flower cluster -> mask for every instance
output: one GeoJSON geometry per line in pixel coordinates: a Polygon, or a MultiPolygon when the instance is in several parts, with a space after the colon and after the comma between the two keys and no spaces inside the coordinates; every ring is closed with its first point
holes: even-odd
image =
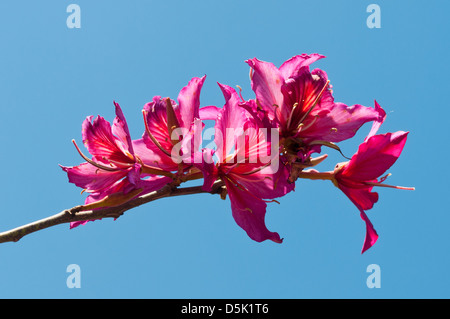
{"type": "MultiPolygon", "coordinates": [[[[298,178],[329,180],[345,194],[358,209],[367,229],[362,253],[376,242],[378,236],[365,211],[372,208],[379,195],[372,191],[374,186],[413,189],[383,184],[388,175],[382,176],[396,161],[403,149],[408,132],[376,134],[387,114],[376,101],[374,107],[346,104],[334,101],[332,89],[326,73],[319,69],[310,70],[310,65],[325,56],[317,54],[301,54],[288,59],[278,68],[271,63],[255,59],[245,61],[250,67],[251,87],[255,94],[253,99],[246,100],[232,87],[219,83],[225,101],[222,107],[212,106],[200,107],[200,93],[206,77],[193,78],[180,92],[176,101],[168,97],[156,96],[142,108],[145,130],[141,139],[131,140],[128,126],[119,104],[115,103],[116,116],[112,125],[102,117],[87,117],[82,126],[83,143],[92,157],[85,156],[73,140],[75,147],[86,162],[74,167],[62,167],[71,182],[89,194],[85,202],[85,209],[93,209],[116,206],[169,185],[176,187],[189,180],[203,179],[203,190],[211,191],[215,183],[222,183],[222,198],[229,197],[233,219],[252,239],[259,242],[269,239],[280,244],[283,240],[278,233],[268,230],[265,223],[266,205],[294,190],[298,178]],[[325,146],[341,151],[337,143],[353,137],[361,126],[372,121],[372,129],[349,161],[337,164],[333,171],[320,172],[312,168],[328,157],[320,154],[325,146]],[[206,147],[201,147],[205,120],[214,120],[214,141],[206,147]]],[[[71,227],[87,223],[73,222],[71,227]]]]}

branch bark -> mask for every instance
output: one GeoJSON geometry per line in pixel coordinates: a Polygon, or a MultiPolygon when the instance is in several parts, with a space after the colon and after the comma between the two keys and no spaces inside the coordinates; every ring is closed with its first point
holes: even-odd
{"type": "Polygon", "coordinates": [[[11,242],[16,242],[25,236],[34,232],[61,224],[79,221],[92,220],[106,218],[118,218],[125,212],[131,209],[153,201],[167,197],[204,193],[217,194],[221,194],[223,189],[222,186],[224,185],[222,181],[218,181],[214,183],[211,191],[204,191],[201,186],[188,187],[182,188],[175,188],[169,184],[158,190],[131,200],[118,206],[102,208],[91,210],[83,210],[85,206],[79,205],[65,210],[52,216],[6,231],[0,233],[0,243],[11,242]]]}

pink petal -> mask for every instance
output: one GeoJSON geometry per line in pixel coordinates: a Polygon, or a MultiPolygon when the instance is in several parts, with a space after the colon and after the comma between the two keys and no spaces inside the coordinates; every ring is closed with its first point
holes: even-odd
{"type": "Polygon", "coordinates": [[[218,177],[218,170],[213,160],[213,156],[214,152],[213,150],[204,148],[202,151],[203,156],[201,162],[198,162],[194,165],[199,169],[200,169],[203,174],[204,180],[202,188],[206,191],[211,191],[214,183],[218,177]]]}
{"type": "Polygon", "coordinates": [[[96,221],[94,220],[86,220],[84,221],[79,221],[71,222],[70,225],[70,229],[72,229],[79,226],[84,225],[91,221],[96,221]]]}
{"type": "Polygon", "coordinates": [[[303,54],[295,56],[286,61],[280,66],[279,70],[281,74],[284,79],[288,79],[290,77],[295,77],[300,69],[305,66],[308,66],[316,61],[320,59],[325,58],[325,56],[315,53],[309,55],[307,54],[303,54]]]}
{"type": "MultiPolygon", "coordinates": [[[[166,102],[159,96],[155,96],[152,102],[145,104],[143,108],[147,115],[145,120],[148,128],[152,136],[158,141],[162,148],[166,150],[170,153],[172,146],[170,139],[167,121],[166,102]]],[[[146,131],[144,134],[144,141],[149,144],[149,148],[154,149],[157,147],[151,140],[146,131]]]]}
{"type": "Polygon", "coordinates": [[[274,113],[269,113],[259,108],[255,100],[254,99],[241,102],[239,104],[239,106],[245,109],[247,113],[251,115],[256,122],[257,127],[267,128],[269,130],[272,128],[277,128],[281,125],[274,113]]]}
{"type": "Polygon", "coordinates": [[[214,141],[216,145],[216,154],[219,159],[219,162],[224,162],[227,156],[231,154],[235,146],[235,133],[238,130],[243,129],[247,118],[245,114],[245,110],[239,106],[239,97],[236,91],[232,88],[226,85],[219,84],[220,87],[225,98],[225,104],[218,114],[215,126],[215,137],[214,141]]]}
{"type": "Polygon", "coordinates": [[[83,163],[77,166],[71,167],[60,166],[67,173],[70,183],[74,183],[76,186],[80,187],[89,191],[97,191],[108,187],[127,175],[127,171],[118,170],[116,171],[108,171],[102,170],[88,163],[83,163]]]}
{"type": "Polygon", "coordinates": [[[364,211],[360,210],[360,216],[364,221],[366,224],[366,234],[364,242],[361,253],[362,254],[374,245],[378,239],[378,235],[372,224],[364,211]]]}
{"type": "Polygon", "coordinates": [[[236,180],[254,195],[259,198],[270,200],[276,198],[281,197],[294,190],[296,184],[292,183],[288,183],[289,169],[281,163],[280,163],[275,171],[269,166],[264,167],[264,165],[258,164],[241,164],[232,169],[229,173],[232,179],[236,180]]]}
{"type": "Polygon", "coordinates": [[[344,178],[357,181],[366,181],[375,180],[383,174],[393,165],[400,155],[406,142],[408,132],[399,131],[395,133],[390,133],[372,136],[360,145],[358,150],[353,156],[348,164],[342,169],[341,173],[344,178]]]}
{"type": "Polygon", "coordinates": [[[305,123],[306,129],[302,130],[299,135],[307,141],[318,140],[323,140],[331,142],[339,142],[353,137],[362,125],[368,122],[377,120],[380,116],[380,111],[376,109],[359,105],[348,106],[342,103],[334,103],[332,107],[328,110],[321,112],[321,109],[317,109],[305,123]],[[311,125],[309,125],[311,121],[313,121],[311,125]]]}
{"type": "Polygon", "coordinates": [[[281,73],[272,63],[261,61],[255,58],[245,61],[251,68],[251,86],[256,95],[256,98],[264,110],[270,113],[274,113],[274,105],[282,106],[283,101],[283,96],[281,92],[281,87],[284,83],[284,79],[281,73]]]}
{"type": "Polygon", "coordinates": [[[132,145],[129,129],[124,115],[121,109],[119,104],[114,101],[116,114],[116,118],[114,120],[112,128],[112,133],[124,144],[125,150],[132,154],[133,154],[133,150],[132,145]]]}
{"type": "Polygon", "coordinates": [[[207,106],[199,109],[199,116],[201,120],[216,120],[217,117],[220,110],[221,109],[215,106],[207,106]]]}
{"type": "Polygon", "coordinates": [[[199,118],[200,94],[201,89],[205,80],[206,76],[199,78],[195,77],[191,79],[187,86],[184,87],[180,92],[178,96],[179,108],[179,113],[180,115],[178,119],[181,126],[189,129],[195,118],[199,118]]]}
{"type": "Polygon", "coordinates": [[[347,193],[347,189],[343,188],[339,187],[348,197],[352,202],[358,209],[360,211],[360,215],[361,219],[365,222],[366,228],[366,233],[361,253],[362,254],[374,245],[378,239],[378,235],[367,215],[362,208],[358,203],[354,201],[352,196],[349,196],[349,193],[347,193]]]}
{"type": "MultiPolygon", "coordinates": [[[[299,70],[297,77],[289,78],[281,88],[284,98],[284,102],[280,110],[280,122],[286,133],[296,132],[299,125],[305,121],[305,114],[309,113],[308,117],[312,119],[312,112],[318,113],[322,110],[330,110],[333,106],[333,98],[329,90],[325,89],[328,79],[325,72],[317,69],[310,72],[308,67],[304,67],[299,70]]],[[[309,123],[305,123],[305,127],[309,123]]]]}
{"type": "Polygon", "coordinates": [[[104,163],[109,164],[109,159],[117,162],[126,163],[130,162],[130,158],[124,154],[124,143],[112,134],[111,124],[101,116],[97,116],[91,124],[92,116],[90,116],[83,122],[82,129],[83,142],[91,155],[98,161],[104,163]]]}
{"type": "Polygon", "coordinates": [[[262,200],[255,197],[247,191],[244,191],[227,180],[226,183],[227,189],[231,204],[233,218],[240,227],[245,230],[248,236],[255,241],[260,242],[269,239],[277,243],[283,242],[278,233],[269,231],[265,224],[266,203],[262,200]]]}
{"type": "Polygon", "coordinates": [[[149,166],[164,169],[168,167],[173,168],[173,161],[167,155],[162,152],[153,144],[149,148],[148,145],[153,142],[150,140],[144,141],[144,137],[140,139],[134,140],[132,141],[135,154],[143,163],[149,166]]]}
{"type": "MultiPolygon", "coordinates": [[[[204,127],[203,123],[200,119],[196,118],[193,122],[189,130],[185,128],[179,129],[182,131],[186,131],[182,135],[182,140],[176,146],[176,147],[180,146],[181,159],[183,163],[188,164],[194,163],[198,163],[202,161],[202,154],[201,150],[202,136],[202,131],[204,127]]],[[[176,151],[176,148],[172,149],[176,151]]]]}
{"type": "Polygon", "coordinates": [[[360,185],[353,187],[345,186],[345,182],[339,180],[339,188],[351,199],[353,203],[359,207],[364,210],[368,210],[373,208],[373,205],[377,202],[379,198],[378,193],[372,192],[373,186],[367,186],[363,187],[360,185]]]}
{"type": "Polygon", "coordinates": [[[158,143],[161,146],[157,146],[150,137],[146,130],[142,139],[145,145],[144,146],[140,140],[133,142],[135,152],[144,162],[144,163],[154,167],[156,162],[158,167],[170,171],[177,169],[177,164],[172,159],[170,154],[171,154],[173,146],[169,134],[167,119],[166,105],[164,100],[159,96],[155,96],[152,102],[148,103],[144,106],[144,110],[147,114],[145,120],[150,133],[158,143]],[[151,152],[147,154],[145,147],[151,152]]]}
{"type": "Polygon", "coordinates": [[[375,120],[374,121],[371,130],[366,138],[366,140],[372,136],[376,134],[379,128],[384,121],[386,117],[386,113],[377,102],[376,100],[375,102],[375,109],[378,113],[379,115],[377,119],[375,120]]]}

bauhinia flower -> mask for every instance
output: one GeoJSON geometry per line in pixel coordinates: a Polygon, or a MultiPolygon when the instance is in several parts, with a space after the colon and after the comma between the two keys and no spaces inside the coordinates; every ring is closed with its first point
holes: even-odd
{"type": "Polygon", "coordinates": [[[288,172],[283,166],[273,165],[273,161],[278,161],[278,134],[275,134],[275,140],[272,140],[267,131],[258,126],[258,122],[239,106],[240,100],[238,95],[234,89],[228,86],[219,84],[226,101],[224,107],[218,111],[215,127],[215,138],[217,163],[212,162],[213,151],[204,150],[205,155],[209,155],[209,162],[204,163],[203,170],[205,177],[204,189],[209,191],[215,179],[220,179],[224,182],[231,203],[232,215],[238,225],[245,230],[249,237],[258,242],[269,239],[278,243],[283,242],[278,233],[269,231],[265,224],[265,218],[267,202],[272,202],[274,198],[282,196],[293,189],[293,185],[286,183],[288,172]],[[276,147],[271,147],[274,142],[276,147]]]}
{"type": "Polygon", "coordinates": [[[374,245],[378,238],[378,235],[367,215],[364,211],[371,209],[378,200],[378,193],[372,191],[374,187],[385,187],[398,189],[415,190],[411,187],[394,186],[383,183],[390,174],[382,176],[396,161],[400,155],[403,149],[407,139],[408,132],[399,131],[394,133],[379,134],[375,135],[385,116],[384,112],[376,101],[375,106],[383,116],[381,120],[374,123],[369,134],[348,162],[337,164],[335,169],[331,172],[320,173],[316,171],[305,171],[300,173],[300,177],[314,179],[330,179],[351,201],[360,210],[360,215],[366,225],[366,235],[362,250],[362,253],[374,245]]]}
{"type": "MultiPolygon", "coordinates": [[[[68,175],[69,181],[90,194],[86,199],[85,204],[86,209],[91,209],[101,207],[115,206],[133,198],[145,192],[150,192],[163,186],[172,180],[170,172],[166,172],[158,168],[151,167],[142,163],[138,154],[134,150],[127,123],[119,104],[114,102],[115,106],[116,116],[112,125],[102,117],[98,115],[93,121],[93,116],[87,117],[82,126],[82,136],[84,145],[92,156],[92,159],[84,155],[74,140],[75,147],[86,162],[74,167],[60,166],[68,175]],[[146,180],[140,179],[147,176],[146,180]]],[[[81,223],[75,222],[72,227],[81,223]]]]}
{"type": "Polygon", "coordinates": [[[282,64],[278,69],[272,63],[261,61],[255,58],[247,61],[251,68],[251,84],[256,96],[255,103],[248,103],[244,106],[254,115],[261,117],[258,113],[275,123],[279,129],[282,148],[281,151],[286,154],[289,162],[296,162],[306,163],[311,159],[310,154],[319,153],[323,145],[338,149],[335,143],[351,138],[364,123],[379,119],[380,115],[376,109],[359,105],[348,106],[343,103],[335,103],[327,75],[323,70],[317,69],[310,71],[309,65],[325,56],[317,54],[294,56],[282,64]]]}
{"type": "Polygon", "coordinates": [[[141,158],[143,163],[160,168],[166,171],[177,171],[179,174],[188,169],[193,168],[192,164],[196,155],[201,154],[200,148],[201,144],[201,132],[203,125],[200,119],[199,107],[200,105],[200,93],[206,76],[200,78],[194,77],[190,81],[180,92],[178,96],[178,104],[173,100],[169,98],[161,98],[161,96],[155,96],[152,101],[145,105],[143,111],[146,130],[141,140],[134,141],[134,148],[139,149],[142,154],[149,153],[148,157],[144,156],[141,158]]]}

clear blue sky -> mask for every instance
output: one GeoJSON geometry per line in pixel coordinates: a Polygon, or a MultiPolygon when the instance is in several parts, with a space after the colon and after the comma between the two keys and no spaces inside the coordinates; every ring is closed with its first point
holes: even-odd
{"type": "MultiPolygon", "coordinates": [[[[139,138],[144,130],[140,108],[155,95],[175,97],[191,77],[207,75],[201,98],[202,106],[215,104],[221,107],[224,101],[216,82],[242,87],[244,97],[252,99],[246,59],[256,57],[279,65],[293,55],[318,52],[328,57],[314,64],[327,72],[333,86],[335,99],[350,105],[357,103],[372,106],[375,98],[389,115],[379,132],[403,130],[411,132],[402,155],[391,170],[390,184],[417,187],[415,192],[380,188],[380,201],[368,213],[380,236],[379,241],[366,254],[360,255],[365,229],[357,210],[339,190],[328,182],[300,181],[295,192],[269,205],[266,221],[269,228],[284,237],[283,244],[253,242],[233,221],[229,203],[211,195],[199,195],[161,200],[132,210],[117,220],[97,221],[72,230],[65,224],[29,235],[17,243],[0,244],[0,298],[450,298],[450,281],[448,183],[449,93],[449,3],[445,1],[163,1],[52,1],[1,1],[0,6],[0,146],[1,201],[0,232],[49,216],[83,202],[84,198],[57,165],[76,165],[82,161],[71,143],[72,137],[81,142],[81,124],[86,116],[99,114],[112,121],[114,114],[113,99],[121,104],[134,138],[139,138]],[[77,3],[81,9],[81,29],[69,29],[66,25],[67,5],[77,3]],[[368,29],[366,6],[375,2],[381,7],[381,29],[368,29]],[[379,264],[381,271],[381,288],[369,289],[366,284],[369,264],[379,264]],[[81,268],[81,288],[68,288],[66,267],[75,263],[81,268]]],[[[340,144],[345,154],[352,155],[371,127],[365,125],[353,140],[340,144]]],[[[321,164],[320,169],[327,170],[343,158],[331,151],[329,160],[321,164]]]]}

